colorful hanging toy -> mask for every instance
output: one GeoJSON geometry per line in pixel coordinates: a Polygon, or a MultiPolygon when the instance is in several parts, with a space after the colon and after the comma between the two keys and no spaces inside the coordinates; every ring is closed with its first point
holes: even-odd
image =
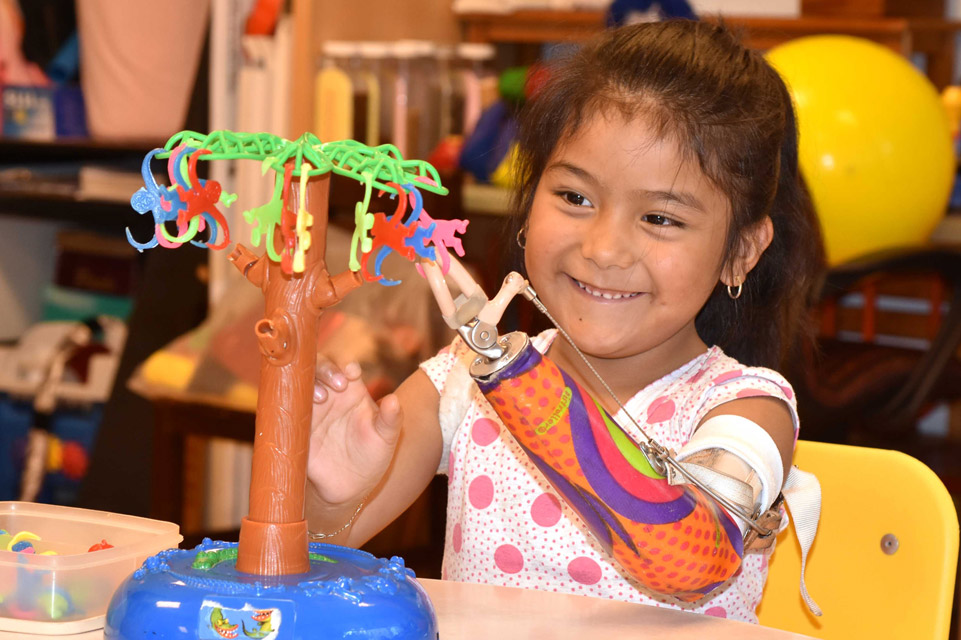
{"type": "Polygon", "coordinates": [[[270,201],[242,213],[252,227],[251,242],[255,248],[263,244],[268,257],[288,275],[303,273],[313,219],[306,206],[306,183],[310,176],[331,172],[357,180],[365,185],[364,198],[355,205],[355,229],[352,237],[349,268],[362,274],[365,280],[392,287],[401,281],[386,277],[382,271],[385,259],[393,252],[410,261],[440,259],[443,272],[449,270],[448,248],[463,256],[464,252],[460,237],[467,229],[467,220],[435,220],[424,210],[422,190],[446,195],[435,168],[422,160],[405,160],[394,145],[367,146],[352,140],[324,143],[308,132],[293,142],[267,133],[248,134],[221,130],[205,135],[185,130],[170,138],[163,149],[154,149],[145,155],[141,170],[145,185],[131,196],[131,206],[139,213],[153,215],[154,236],[140,243],[127,228],[127,240],[139,251],[156,247],[177,248],[186,243],[221,250],[230,243],[230,230],[218,205],[230,206],[238,196],[225,192],[217,181],[199,179],[197,169],[198,160],[244,159],[261,161],[263,173],[274,171],[274,187],[270,201]],[[375,187],[382,196],[386,191],[398,201],[392,215],[368,211],[375,187]],[[166,159],[170,186],[159,185],[150,167],[153,161],[166,159]],[[298,202],[292,202],[293,181],[299,181],[298,202]]]}

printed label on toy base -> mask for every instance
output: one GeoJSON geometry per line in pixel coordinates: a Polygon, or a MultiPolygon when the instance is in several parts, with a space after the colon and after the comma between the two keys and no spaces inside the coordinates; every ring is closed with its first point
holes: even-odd
{"type": "MultiPolygon", "coordinates": [[[[259,640],[272,640],[279,637],[284,616],[280,604],[273,606],[260,602],[255,606],[243,599],[233,598],[219,598],[215,600],[205,600],[199,612],[197,636],[200,640],[233,640],[239,638],[249,638],[259,640]]],[[[284,637],[292,637],[293,626],[289,623],[285,628],[284,637]]]]}

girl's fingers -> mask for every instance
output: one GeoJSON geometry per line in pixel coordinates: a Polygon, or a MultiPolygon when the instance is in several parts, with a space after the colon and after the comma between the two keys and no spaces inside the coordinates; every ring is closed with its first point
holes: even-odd
{"type": "Polygon", "coordinates": [[[318,358],[317,364],[315,370],[315,387],[320,386],[322,384],[339,391],[346,389],[348,382],[348,378],[340,368],[330,360],[322,358],[318,358]]]}
{"type": "Polygon", "coordinates": [[[341,370],[334,362],[319,356],[315,370],[315,381],[313,393],[313,403],[318,404],[324,403],[330,396],[331,390],[338,391],[345,391],[350,383],[361,380],[362,370],[358,362],[350,362],[341,370]]]}
{"type": "Polygon", "coordinates": [[[402,411],[399,399],[395,394],[388,394],[382,398],[379,404],[379,410],[374,421],[374,427],[383,440],[389,444],[394,444],[398,438],[402,421],[402,411]]]}
{"type": "Polygon", "coordinates": [[[329,394],[325,386],[319,383],[315,383],[313,391],[313,403],[318,404],[323,403],[327,398],[329,394]]]}
{"type": "Polygon", "coordinates": [[[346,377],[351,381],[360,379],[362,373],[362,369],[358,363],[352,361],[345,366],[343,372],[346,377]]]}

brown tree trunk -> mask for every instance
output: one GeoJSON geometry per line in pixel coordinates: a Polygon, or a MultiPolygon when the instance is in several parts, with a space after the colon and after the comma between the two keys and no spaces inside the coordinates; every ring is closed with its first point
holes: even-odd
{"type": "MultiPolygon", "coordinates": [[[[331,278],[326,268],[325,253],[330,173],[309,179],[306,205],[315,218],[310,230],[311,244],[305,255],[306,260],[304,273],[289,275],[265,255],[257,258],[239,244],[229,258],[248,280],[262,288],[265,299],[265,317],[254,326],[262,356],[250,490],[249,513],[241,523],[237,571],[260,575],[283,575],[307,572],[309,565],[305,502],[306,470],[319,319],[323,309],[334,304],[362,281],[350,271],[331,278]]],[[[290,200],[293,209],[298,201],[296,182],[290,200]]],[[[280,242],[278,228],[275,238],[280,242]]]]}

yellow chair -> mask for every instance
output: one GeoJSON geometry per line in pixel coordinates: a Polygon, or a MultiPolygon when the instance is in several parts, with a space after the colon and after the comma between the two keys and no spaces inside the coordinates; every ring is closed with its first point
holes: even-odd
{"type": "Polygon", "coordinates": [[[795,454],[795,465],[818,476],[822,489],[822,511],[817,537],[807,560],[806,581],[809,593],[824,612],[820,619],[810,614],[799,594],[800,548],[792,526],[779,535],[758,616],[763,625],[825,639],[906,639],[941,640],[948,638],[959,545],[958,515],[949,493],[934,472],[913,457],[895,451],[800,441],[795,454]]]}

